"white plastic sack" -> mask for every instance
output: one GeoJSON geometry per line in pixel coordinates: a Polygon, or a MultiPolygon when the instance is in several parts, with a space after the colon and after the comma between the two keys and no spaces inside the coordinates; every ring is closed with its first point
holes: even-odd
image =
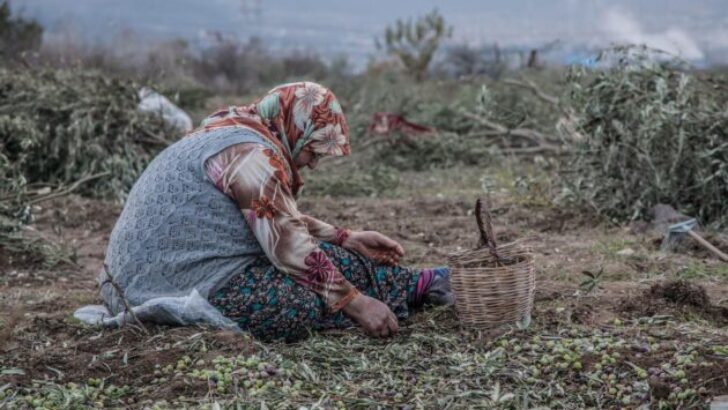
{"type": "Polygon", "coordinates": [[[154,113],[160,115],[167,124],[183,132],[187,132],[191,131],[193,127],[193,123],[190,117],[182,110],[162,95],[147,87],[143,87],[139,92],[140,102],[138,108],[141,111],[154,113]]]}
{"type": "MultiPolygon", "coordinates": [[[[151,323],[163,325],[177,325],[184,326],[194,324],[207,324],[218,328],[236,331],[240,331],[239,327],[232,321],[225,317],[194,289],[189,295],[181,297],[163,297],[152,299],[139,306],[133,307],[132,311],[142,323],[151,323]]],[[[114,316],[102,305],[88,305],[74,311],[74,317],[87,324],[112,328],[120,327],[127,323],[134,323],[134,319],[130,313],[122,312],[114,316]]]]}

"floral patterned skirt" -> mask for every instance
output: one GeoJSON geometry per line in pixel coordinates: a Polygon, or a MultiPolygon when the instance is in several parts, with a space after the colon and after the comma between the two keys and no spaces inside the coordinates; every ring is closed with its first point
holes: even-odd
{"type": "MultiPolygon", "coordinates": [[[[328,312],[321,297],[293,281],[288,275],[279,271],[265,258],[260,258],[248,269],[232,279],[209,298],[210,303],[224,315],[237,323],[241,329],[251,332],[256,337],[263,340],[276,340],[295,341],[306,337],[313,330],[350,327],[355,325],[342,311],[332,314],[328,312]]],[[[332,244],[324,243],[319,246],[347,279],[361,292],[386,303],[399,319],[407,318],[412,308],[408,303],[416,287],[420,270],[395,266],[381,266],[369,259],[332,244]]]]}

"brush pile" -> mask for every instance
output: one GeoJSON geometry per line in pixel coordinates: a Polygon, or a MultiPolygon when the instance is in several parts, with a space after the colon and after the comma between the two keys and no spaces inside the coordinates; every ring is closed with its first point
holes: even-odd
{"type": "Polygon", "coordinates": [[[54,70],[41,71],[2,69],[0,73],[0,176],[4,182],[0,186],[0,246],[18,243],[14,234],[30,217],[30,205],[76,190],[88,196],[122,199],[147,164],[159,150],[169,144],[172,135],[159,118],[138,111],[137,85],[130,81],[121,80],[93,72],[54,70]]]}
{"type": "Polygon", "coordinates": [[[728,224],[728,149],[728,77],[706,72],[694,73],[680,69],[675,63],[653,61],[646,59],[624,58],[616,68],[595,72],[573,70],[570,80],[570,101],[576,112],[578,133],[586,137],[576,140],[571,147],[574,155],[565,174],[566,187],[578,200],[603,214],[620,221],[643,217],[648,209],[659,203],[670,204],[684,213],[697,217],[703,222],[723,226],[728,224]]]}

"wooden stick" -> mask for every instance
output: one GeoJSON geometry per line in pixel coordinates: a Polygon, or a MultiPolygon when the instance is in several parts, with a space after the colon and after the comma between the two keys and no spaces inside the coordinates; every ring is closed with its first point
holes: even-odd
{"type": "Polygon", "coordinates": [[[507,79],[503,80],[504,85],[505,84],[514,86],[524,88],[529,90],[540,99],[555,106],[559,106],[560,102],[558,98],[547,94],[540,89],[536,84],[530,81],[521,81],[513,79],[507,79]]]}
{"type": "Polygon", "coordinates": [[[121,301],[124,306],[124,312],[130,314],[136,323],[140,326],[144,333],[148,335],[149,333],[145,326],[143,324],[138,318],[132,308],[130,308],[129,304],[125,296],[122,288],[115,281],[108,268],[108,266],[105,262],[103,265],[107,278],[102,282],[100,286],[102,287],[107,284],[111,284],[112,286],[117,292],[121,301]]]}
{"type": "Polygon", "coordinates": [[[483,246],[488,246],[491,255],[496,259],[497,264],[501,259],[497,253],[497,246],[492,226],[492,218],[487,208],[483,206],[482,201],[479,197],[476,201],[475,215],[483,246]]]}
{"type": "Polygon", "coordinates": [[[475,210],[476,224],[479,231],[480,237],[480,246],[489,246],[489,238],[487,233],[485,230],[483,221],[482,216],[482,202],[479,197],[476,201],[475,210]]]}
{"type": "Polygon", "coordinates": [[[514,128],[512,129],[500,124],[482,117],[476,114],[468,112],[463,112],[462,115],[466,118],[470,119],[490,129],[492,131],[478,132],[471,133],[470,136],[512,136],[527,139],[535,143],[550,145],[548,141],[559,141],[556,137],[544,134],[536,130],[525,128],[514,128]]]}
{"type": "Polygon", "coordinates": [[[66,195],[70,193],[76,189],[84,183],[97,178],[111,174],[109,171],[103,172],[88,176],[81,179],[75,182],[67,188],[60,188],[56,191],[44,196],[38,197],[28,201],[28,204],[31,205],[51,199],[59,197],[66,195]]]}
{"type": "Polygon", "coordinates": [[[710,251],[724,262],[728,262],[728,255],[723,252],[717,248],[698,234],[692,230],[688,230],[688,234],[703,246],[710,251]]]}

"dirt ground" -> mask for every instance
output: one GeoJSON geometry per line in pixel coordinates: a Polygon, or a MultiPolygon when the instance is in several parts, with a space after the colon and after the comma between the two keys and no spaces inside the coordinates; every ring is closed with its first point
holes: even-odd
{"type": "MultiPolygon", "coordinates": [[[[541,401],[530,393],[530,404],[567,408],[593,407],[598,408],[702,408],[716,396],[728,393],[728,351],[728,303],[728,270],[725,265],[694,248],[684,253],[666,254],[659,251],[660,233],[648,230],[613,227],[603,222],[551,208],[522,206],[507,195],[491,199],[497,235],[502,243],[521,238],[536,253],[537,291],[532,328],[526,333],[513,333],[506,339],[458,328],[452,311],[417,316],[388,347],[408,343],[429,330],[447,340],[480,341],[478,355],[484,354],[503,341],[537,351],[533,340],[541,335],[582,340],[609,334],[628,341],[617,349],[617,368],[642,374],[636,368],[649,372],[643,397],[629,386],[615,390],[607,385],[594,387],[597,394],[584,401],[568,401],[568,397],[592,385],[590,377],[575,376],[561,385],[561,397],[554,387],[541,401]],[[658,285],[672,279],[684,279],[702,287],[707,293],[684,297],[658,285]],[[585,271],[602,273],[598,288],[588,294],[579,286],[585,271]],[[703,365],[667,369],[662,365],[686,356],[703,365]],[[662,350],[645,350],[629,341],[642,340],[649,346],[671,346],[662,350]],[[445,322],[432,324],[438,317],[445,322]]],[[[106,243],[121,208],[115,204],[68,196],[37,210],[32,234],[55,240],[74,250],[76,264],[62,264],[50,270],[29,259],[14,259],[0,250],[0,406],[47,408],[97,407],[184,407],[238,400],[240,396],[211,388],[210,379],[180,376],[179,370],[228,357],[239,357],[272,350],[292,360],[305,346],[264,345],[238,335],[200,328],[140,328],[131,326],[117,331],[84,327],[71,317],[75,307],[97,302],[96,274],[101,268],[106,243]],[[118,386],[96,391],[82,391],[83,399],[74,398],[76,386],[118,386]]],[[[330,222],[356,229],[377,229],[401,242],[407,252],[406,264],[445,265],[448,253],[473,246],[477,240],[473,212],[474,195],[467,195],[456,199],[415,196],[392,199],[370,198],[313,198],[302,201],[301,209],[330,222]]],[[[429,402],[415,392],[386,395],[344,384],[344,393],[323,392],[303,394],[298,402],[271,395],[267,403],[279,403],[280,407],[308,404],[315,407],[468,407],[484,398],[431,393],[441,401],[429,402]]],[[[316,343],[349,340],[368,343],[358,330],[315,336],[316,343]]],[[[581,356],[579,368],[599,373],[600,355],[587,349],[581,356]]],[[[487,399],[506,408],[520,408],[517,402],[500,401],[489,385],[487,399]]],[[[507,377],[502,374],[497,380],[529,380],[514,366],[507,377]]],[[[377,350],[360,360],[377,360],[377,350]]],[[[547,354],[535,353],[533,367],[547,354]]],[[[303,377],[304,385],[318,381],[303,377]]]]}

